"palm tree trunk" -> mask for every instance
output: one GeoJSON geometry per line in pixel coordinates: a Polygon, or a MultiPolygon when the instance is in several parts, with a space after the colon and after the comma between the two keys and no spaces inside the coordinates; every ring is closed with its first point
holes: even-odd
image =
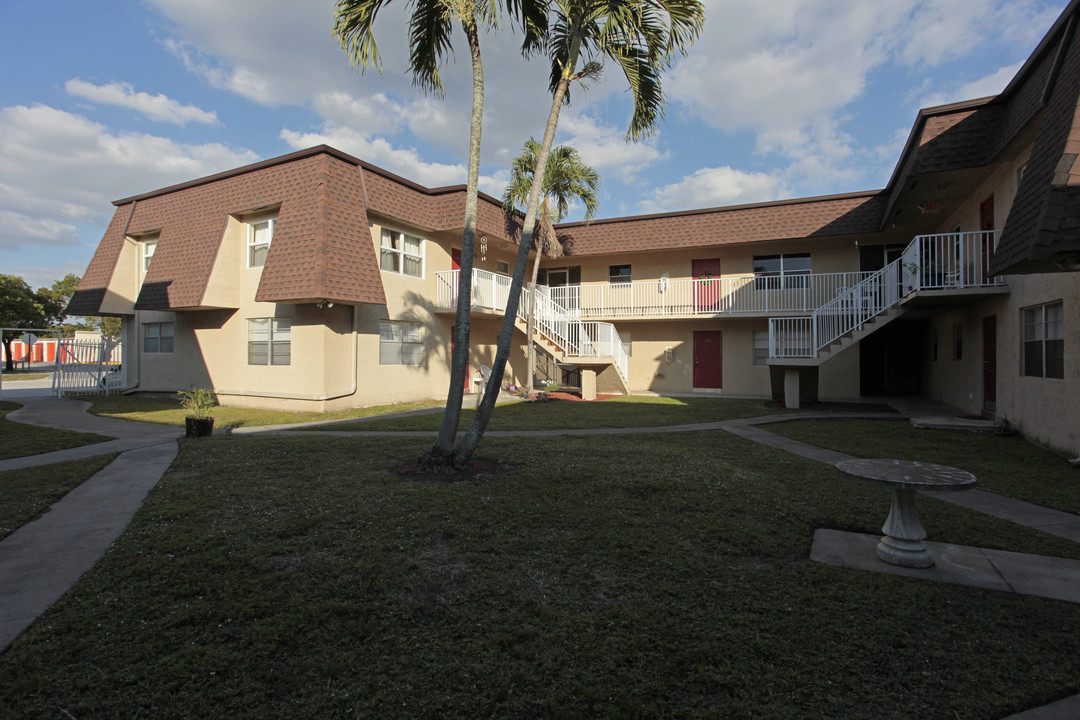
{"type": "MultiPolygon", "coordinates": [[[[534,176],[502,326],[492,367],[491,377],[472,423],[454,450],[454,464],[459,467],[468,462],[478,445],[492,416],[510,350],[515,323],[529,252],[533,242],[543,180],[561,109],[570,81],[570,73],[564,73],[554,93],[552,105],[540,151],[537,157],[534,176]]],[[[576,52],[571,52],[570,69],[576,62],[576,52]]]]}
{"type": "Polygon", "coordinates": [[[472,60],[473,86],[473,97],[466,199],[455,323],[455,331],[449,388],[439,433],[426,459],[434,465],[453,465],[454,443],[459,426],[464,389],[468,374],[468,356],[471,326],[472,273],[474,265],[474,253],[478,208],[478,186],[484,94],[484,78],[475,16],[461,20],[467,36],[472,60]]]}
{"type": "MultiPolygon", "coordinates": [[[[534,382],[536,362],[535,337],[536,330],[535,305],[536,286],[538,278],[538,272],[543,252],[544,243],[542,239],[537,245],[537,252],[533,265],[530,285],[528,291],[527,328],[528,336],[527,340],[528,358],[527,370],[528,374],[527,383],[527,390],[530,395],[534,392],[534,382]]],[[[545,196],[543,212],[546,218],[548,211],[548,202],[545,196]]]]}

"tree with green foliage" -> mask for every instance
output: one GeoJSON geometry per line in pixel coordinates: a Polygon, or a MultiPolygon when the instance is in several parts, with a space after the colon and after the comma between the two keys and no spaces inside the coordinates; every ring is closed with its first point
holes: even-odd
{"type": "MultiPolygon", "coordinates": [[[[50,298],[60,306],[62,312],[65,311],[80,282],[80,278],[70,272],[63,278],[54,282],[50,288],[46,289],[42,288],[38,292],[43,294],[47,293],[50,298]]],[[[92,319],[76,316],[65,316],[60,318],[59,328],[61,337],[74,337],[75,332],[81,330],[92,330],[97,328],[96,324],[92,319]]]]}
{"type": "Polygon", "coordinates": [[[93,316],[97,326],[104,336],[114,338],[120,336],[122,329],[122,322],[119,317],[103,316],[93,316]]]}
{"type": "MultiPolygon", "coordinates": [[[[585,221],[592,220],[599,206],[598,193],[601,178],[596,170],[582,161],[577,150],[566,144],[552,149],[549,155],[542,190],[539,241],[534,243],[536,250],[528,293],[528,305],[526,314],[528,361],[526,386],[529,393],[533,393],[536,360],[535,353],[535,295],[541,257],[545,253],[555,258],[563,252],[553,226],[568,213],[571,203],[576,199],[585,206],[585,221]]],[[[504,211],[509,214],[526,205],[533,181],[540,143],[531,137],[525,144],[521,153],[511,164],[511,180],[503,195],[504,211]]]]}
{"type": "MultiPolygon", "coordinates": [[[[456,21],[467,37],[472,67],[473,93],[466,196],[450,384],[440,433],[423,462],[430,467],[450,465],[453,461],[454,441],[459,423],[465,383],[468,372],[468,353],[471,325],[472,276],[478,208],[478,190],[484,90],[484,79],[479,40],[480,27],[497,28],[497,0],[414,0],[409,25],[410,67],[414,83],[425,91],[441,96],[444,88],[438,67],[448,50],[452,52],[451,35],[456,21]]],[[[392,0],[338,0],[333,32],[355,67],[381,69],[380,55],[374,38],[374,26],[378,11],[392,0]]],[[[523,51],[528,53],[539,49],[546,34],[546,5],[538,0],[504,0],[508,12],[524,29],[523,51]]]]}
{"type": "MultiPolygon", "coordinates": [[[[55,300],[48,289],[43,288],[35,293],[22,277],[14,275],[0,274],[0,328],[25,329],[40,329],[49,327],[63,317],[65,307],[55,300]]],[[[12,353],[11,343],[22,334],[16,330],[4,330],[0,335],[6,357],[6,372],[14,371],[14,359],[12,353]]]]}
{"type": "MultiPolygon", "coordinates": [[[[551,62],[552,103],[537,161],[503,323],[492,368],[491,378],[501,379],[509,355],[525,268],[532,243],[548,159],[563,104],[568,103],[570,85],[575,81],[585,83],[600,76],[606,59],[617,65],[629,84],[633,99],[633,111],[627,135],[628,142],[652,135],[663,116],[662,72],[671,66],[678,55],[684,54],[700,33],[704,23],[705,9],[701,0],[552,0],[555,22],[551,25],[546,44],[551,62]]],[[[475,451],[492,416],[501,383],[497,381],[489,384],[472,423],[455,448],[454,460],[457,465],[464,465],[475,451]]]]}

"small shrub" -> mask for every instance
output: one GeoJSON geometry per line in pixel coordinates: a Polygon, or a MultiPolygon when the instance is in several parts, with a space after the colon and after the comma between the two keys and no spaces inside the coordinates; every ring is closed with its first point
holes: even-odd
{"type": "Polygon", "coordinates": [[[203,388],[195,388],[191,390],[180,392],[181,405],[187,413],[187,417],[195,419],[202,419],[208,417],[209,411],[216,403],[216,395],[211,389],[203,388]]]}

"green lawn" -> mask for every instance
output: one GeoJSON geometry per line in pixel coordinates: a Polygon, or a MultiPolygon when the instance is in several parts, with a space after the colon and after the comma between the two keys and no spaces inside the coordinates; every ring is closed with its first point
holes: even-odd
{"type": "Polygon", "coordinates": [[[52,372],[15,371],[10,373],[6,372],[3,373],[3,380],[6,382],[39,380],[51,377],[52,372]]]}
{"type": "Polygon", "coordinates": [[[1064,459],[1019,437],[1003,437],[992,434],[953,430],[917,429],[905,421],[846,420],[802,420],[765,425],[764,429],[794,439],[860,457],[905,459],[946,464],[972,472],[979,480],[979,489],[1070,512],[1080,514],[1080,472],[1068,466],[1064,459]]]}
{"type": "MultiPolygon", "coordinates": [[[[218,406],[212,409],[210,415],[215,418],[215,427],[249,427],[308,422],[321,422],[356,417],[362,417],[439,406],[440,402],[436,400],[352,409],[323,413],[317,412],[291,412],[218,406]]],[[[186,413],[180,406],[179,399],[174,397],[162,398],[115,395],[93,395],[78,398],[93,403],[89,411],[94,415],[137,421],[183,426],[186,413]]]]}
{"type": "Polygon", "coordinates": [[[50,506],[114,459],[117,454],[113,453],[80,460],[16,470],[0,472],[0,540],[5,537],[46,510],[50,506]]]}
{"type": "MultiPolygon", "coordinates": [[[[485,439],[480,454],[511,466],[501,477],[454,483],[405,480],[390,470],[426,450],[426,438],[221,437],[182,443],[179,457],[109,554],[0,657],[0,706],[9,717],[452,718],[505,717],[997,718],[1080,692],[1080,605],[824,566],[808,560],[813,531],[820,527],[877,533],[889,503],[880,489],[844,480],[830,467],[719,432],[660,435],[485,439]]],[[[930,536],[942,541],[1080,558],[1080,546],[929,498],[920,499],[920,515],[930,536]]]]}
{"type": "Polygon", "coordinates": [[[7,414],[21,407],[18,403],[0,400],[0,460],[22,457],[108,441],[114,438],[89,433],[85,433],[42,427],[15,422],[7,419],[7,414]]]}
{"type": "MultiPolygon", "coordinates": [[[[762,400],[715,398],[628,396],[596,402],[583,402],[559,400],[545,403],[520,402],[497,406],[488,430],[569,429],[645,427],[654,427],[719,421],[781,412],[762,400]]],[[[372,420],[334,425],[334,430],[438,430],[442,414],[372,420]]],[[[465,405],[460,426],[463,431],[473,419],[476,410],[465,405]]]]}

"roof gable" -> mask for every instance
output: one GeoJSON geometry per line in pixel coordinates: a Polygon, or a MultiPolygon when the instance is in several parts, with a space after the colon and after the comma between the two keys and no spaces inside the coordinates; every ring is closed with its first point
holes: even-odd
{"type": "Polygon", "coordinates": [[[1045,102],[1045,112],[1026,168],[1004,229],[990,271],[998,274],[1080,269],[1080,170],[1077,160],[1080,155],[1080,44],[1076,37],[1076,10],[1078,3],[1074,1],[1065,13],[1072,13],[1059,33],[1052,65],[1048,70],[1042,98],[1045,102]]]}

